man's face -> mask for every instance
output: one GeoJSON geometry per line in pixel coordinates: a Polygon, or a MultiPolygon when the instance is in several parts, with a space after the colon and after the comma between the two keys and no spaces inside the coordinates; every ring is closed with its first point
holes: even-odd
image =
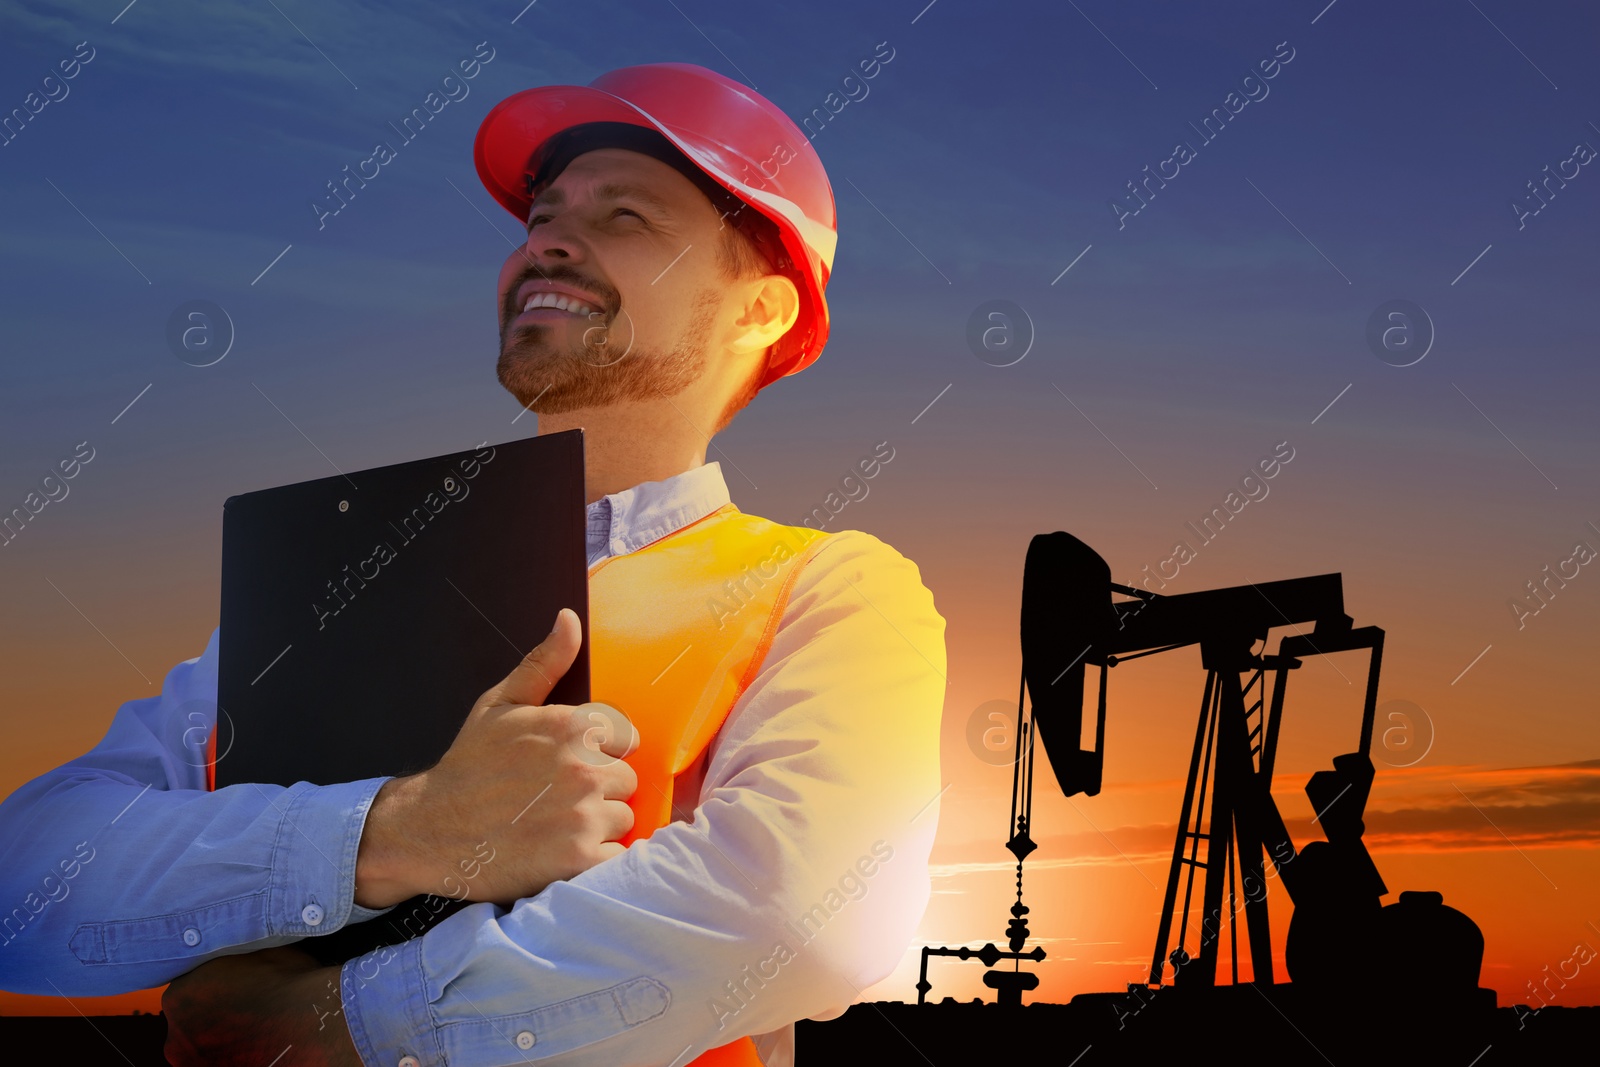
{"type": "Polygon", "coordinates": [[[717,251],[722,220],[701,191],[674,168],[654,158],[623,149],[598,149],[576,157],[535,199],[528,220],[528,240],[505,260],[499,279],[501,350],[497,367],[498,379],[524,407],[543,414],[678,394],[698,380],[717,355],[706,350],[719,334],[728,284],[719,271],[717,251]],[[559,298],[565,306],[537,306],[559,298]]]}

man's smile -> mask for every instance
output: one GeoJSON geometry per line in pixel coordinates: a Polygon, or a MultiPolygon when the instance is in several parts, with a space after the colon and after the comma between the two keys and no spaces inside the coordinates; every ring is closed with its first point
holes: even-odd
{"type": "Polygon", "coordinates": [[[604,309],[602,300],[588,293],[542,279],[538,279],[524,284],[518,291],[515,306],[521,306],[521,313],[515,318],[517,322],[551,321],[562,318],[579,318],[587,320],[604,309]]]}
{"type": "Polygon", "coordinates": [[[537,310],[557,311],[569,314],[586,316],[599,310],[592,306],[576,300],[549,293],[542,293],[530,296],[523,308],[524,314],[537,310]]]}

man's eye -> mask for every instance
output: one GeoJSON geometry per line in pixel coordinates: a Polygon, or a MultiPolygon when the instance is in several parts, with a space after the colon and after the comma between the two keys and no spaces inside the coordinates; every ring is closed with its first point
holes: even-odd
{"type": "MultiPolygon", "coordinates": [[[[644,222],[643,216],[631,209],[623,208],[614,209],[611,217],[614,219],[620,216],[630,216],[639,221],[644,222]]],[[[526,226],[530,231],[541,222],[548,221],[551,217],[548,213],[531,216],[526,226]]]]}

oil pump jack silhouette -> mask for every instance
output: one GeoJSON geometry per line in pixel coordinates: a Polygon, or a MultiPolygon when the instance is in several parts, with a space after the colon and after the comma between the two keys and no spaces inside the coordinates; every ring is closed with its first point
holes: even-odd
{"type": "Polygon", "coordinates": [[[1239,982],[1238,924],[1222,917],[1245,914],[1252,983],[1275,985],[1265,865],[1268,856],[1294,906],[1284,956],[1290,979],[1313,1003],[1335,1004],[1368,991],[1376,974],[1428,974],[1414,1001],[1443,1010],[1494,1007],[1494,990],[1478,988],[1484,941],[1477,925],[1434,892],[1402,893],[1398,902],[1384,907],[1379,899],[1389,892],[1364,844],[1363,814],[1375,773],[1370,755],[1384,636],[1377,626],[1356,627],[1344,611],[1340,573],[1171,595],[1116,584],[1105,560],[1081,540],[1061,531],[1034,536],[1026,555],[1021,616],[1022,675],[1007,847],[1017,859],[1017,897],[1007,929],[1009,948],[924,947],[917,1003],[926,1003],[930,955],[982,960],[1000,1005],[1016,1006],[1039,979],[1020,964],[1046,958],[1042,946],[1024,952],[1029,933],[1022,896],[1023,861],[1033,850],[1032,795],[1035,752],[1044,746],[1064,796],[1101,792],[1109,671],[1128,661],[1198,644],[1206,677],[1147,986],[1161,988],[1170,966],[1175,989],[1198,990],[1217,986],[1221,935],[1229,936],[1232,983],[1239,982]],[[1332,768],[1313,774],[1305,789],[1325,838],[1296,849],[1270,791],[1289,674],[1310,657],[1366,649],[1370,655],[1357,750],[1332,757],[1332,768]],[[1081,749],[1086,672],[1099,668],[1093,749],[1081,749]],[[1188,951],[1197,872],[1201,878],[1197,953],[1188,951]],[[1295,627],[1268,653],[1269,629],[1295,627]]]}

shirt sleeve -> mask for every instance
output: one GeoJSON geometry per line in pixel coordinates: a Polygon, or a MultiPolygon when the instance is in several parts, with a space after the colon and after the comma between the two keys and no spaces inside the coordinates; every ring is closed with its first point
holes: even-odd
{"type": "Polygon", "coordinates": [[[928,864],[940,795],[939,724],[946,690],[944,624],[914,564],[870,534],[841,530],[822,545],[798,575],[769,652],[715,741],[696,809],[606,862],[507,908],[474,903],[419,938],[351,960],[342,973],[345,1019],[368,1067],[410,1063],[456,1067],[532,1062],[568,1065],[687,1064],[703,1051],[746,1036],[782,1030],[801,1018],[836,1015],[900,962],[929,900],[928,864]]]}
{"type": "Polygon", "coordinates": [[[238,784],[211,792],[206,789],[206,742],[216,723],[218,634],[215,629],[202,655],[172,667],[158,696],[129,701],[119,708],[103,740],[86,754],[27,783],[0,804],[0,887],[10,911],[0,916],[0,987],[19,993],[72,996],[106,995],[159,986],[215,956],[280,945],[383,913],[353,904],[355,860],[367,808],[385,777],[330,786],[238,784]]]}

